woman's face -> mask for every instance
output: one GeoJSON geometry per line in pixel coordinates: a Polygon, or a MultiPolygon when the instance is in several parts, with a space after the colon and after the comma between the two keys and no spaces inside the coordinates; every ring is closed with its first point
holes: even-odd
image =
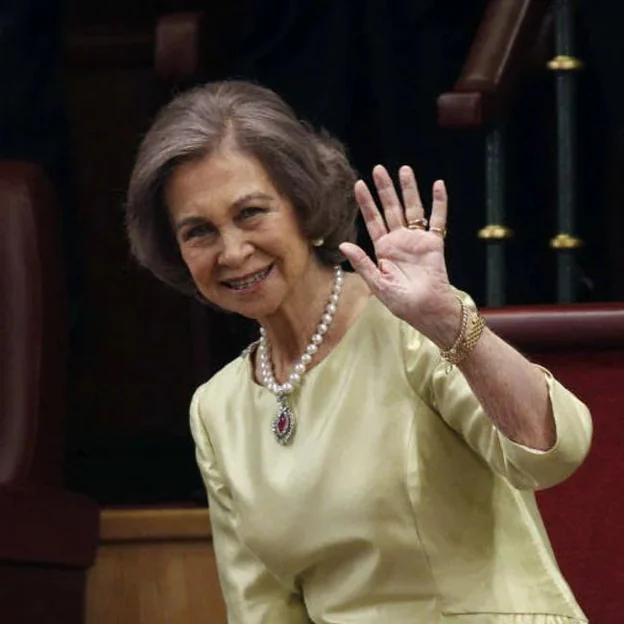
{"type": "Polygon", "coordinates": [[[296,291],[296,287],[310,268],[317,266],[316,258],[308,241],[301,234],[294,209],[289,200],[279,194],[266,171],[256,159],[232,150],[224,150],[201,160],[183,164],[173,172],[166,186],[165,195],[177,241],[183,258],[199,291],[207,300],[223,309],[259,320],[278,311],[296,291]]]}

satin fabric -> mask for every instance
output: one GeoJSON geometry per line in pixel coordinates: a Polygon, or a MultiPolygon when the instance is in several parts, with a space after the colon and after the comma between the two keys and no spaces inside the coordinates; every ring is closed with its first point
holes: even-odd
{"type": "Polygon", "coordinates": [[[592,426],[588,409],[545,371],[557,427],[557,442],[550,451],[539,453],[508,440],[493,427],[456,367],[448,374],[435,345],[393,315],[373,297],[331,354],[306,374],[302,386],[289,398],[298,423],[292,444],[284,448],[275,441],[270,426],[277,407],[276,397],[253,380],[250,354],[239,357],[197,390],[191,405],[191,427],[195,441],[198,464],[208,490],[216,556],[230,624],[386,624],[431,623],[476,624],[567,624],[587,621],[558,569],[532,491],[560,483],[580,464],[590,445],[592,426]]]}

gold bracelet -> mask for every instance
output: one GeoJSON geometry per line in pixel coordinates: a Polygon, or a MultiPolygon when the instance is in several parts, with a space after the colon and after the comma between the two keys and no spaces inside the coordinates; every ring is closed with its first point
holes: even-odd
{"type": "Polygon", "coordinates": [[[454,355],[460,347],[465,336],[468,324],[468,311],[461,298],[457,296],[457,299],[460,305],[460,330],[452,346],[447,350],[440,350],[442,358],[447,360],[454,357],[454,355]]]}
{"type": "Polygon", "coordinates": [[[468,324],[468,311],[463,301],[458,297],[461,309],[461,321],[459,334],[453,345],[447,350],[440,350],[440,354],[443,360],[447,361],[446,372],[451,372],[453,366],[458,364],[464,360],[474,348],[482,334],[485,327],[485,319],[477,312],[473,318],[472,323],[468,324]]]}

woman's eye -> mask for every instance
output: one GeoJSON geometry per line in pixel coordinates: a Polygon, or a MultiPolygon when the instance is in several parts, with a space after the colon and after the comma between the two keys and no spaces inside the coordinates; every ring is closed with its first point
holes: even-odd
{"type": "Polygon", "coordinates": [[[188,241],[194,239],[205,236],[212,233],[212,228],[206,224],[199,224],[191,227],[184,232],[182,237],[184,241],[188,241]]]}
{"type": "Polygon", "coordinates": [[[266,208],[253,207],[243,208],[239,214],[240,217],[244,219],[252,218],[253,217],[266,212],[266,208]]]}

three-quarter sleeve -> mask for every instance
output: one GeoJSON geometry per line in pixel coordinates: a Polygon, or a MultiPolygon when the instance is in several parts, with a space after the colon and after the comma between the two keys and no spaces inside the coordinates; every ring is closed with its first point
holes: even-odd
{"type": "MultiPolygon", "coordinates": [[[[512,441],[496,428],[486,414],[462,373],[455,366],[448,372],[436,346],[414,330],[405,325],[404,330],[405,362],[408,378],[413,388],[467,444],[489,464],[494,471],[502,475],[516,488],[536,490],[547,488],[565,480],[582,462],[589,450],[592,434],[592,422],[588,408],[546,370],[542,369],[545,376],[556,427],[556,443],[549,451],[540,452],[512,441]]],[[[465,296],[466,304],[474,308],[474,303],[465,296]]]]}
{"type": "Polygon", "coordinates": [[[311,624],[302,598],[294,586],[289,587],[272,575],[258,558],[242,542],[237,533],[231,495],[226,482],[218,467],[208,433],[201,416],[201,387],[195,394],[191,403],[190,418],[191,430],[195,443],[197,461],[208,495],[214,547],[222,593],[227,607],[228,624],[311,624]]]}

